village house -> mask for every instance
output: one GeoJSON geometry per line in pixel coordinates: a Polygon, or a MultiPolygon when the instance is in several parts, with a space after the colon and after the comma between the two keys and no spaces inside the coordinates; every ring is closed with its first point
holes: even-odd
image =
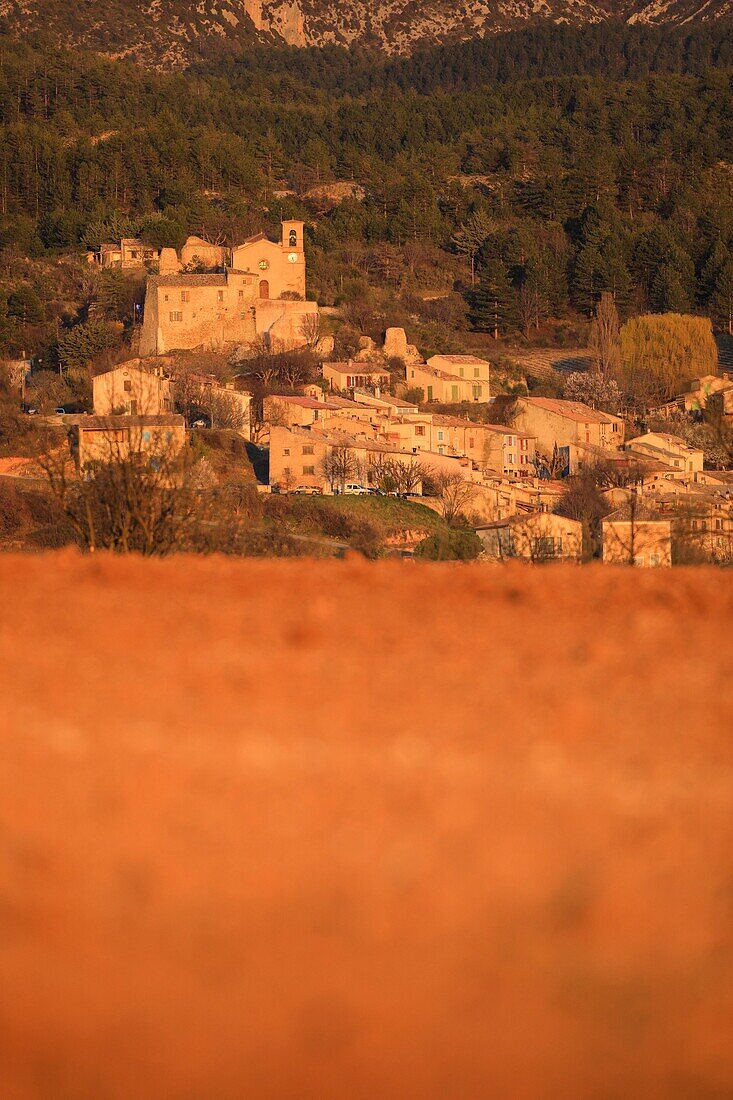
{"type": "Polygon", "coordinates": [[[517,429],[530,434],[536,438],[537,448],[548,456],[552,454],[555,447],[560,448],[573,444],[589,444],[607,451],[617,450],[623,443],[625,426],[622,418],[591,408],[583,403],[556,399],[533,397],[521,397],[516,399],[513,424],[517,429]]]}
{"type": "Polygon", "coordinates": [[[78,468],[82,471],[92,462],[105,463],[123,461],[136,455],[147,461],[174,462],[185,445],[185,425],[183,417],[175,414],[144,416],[79,416],[70,427],[70,448],[78,468]]]}
{"type": "Polygon", "coordinates": [[[223,271],[196,274],[180,271],[181,264],[172,250],[162,250],[160,264],[160,275],[148,277],[143,322],[140,339],[140,355],[147,356],[163,354],[169,351],[219,347],[229,344],[253,344],[259,337],[273,349],[303,346],[308,340],[308,328],[317,322],[318,303],[305,301],[305,261],[302,238],[303,225],[299,222],[284,222],[282,243],[277,244],[260,235],[234,250],[234,266],[223,271]],[[297,244],[289,246],[293,233],[297,244]]]}
{"type": "Polygon", "coordinates": [[[94,415],[104,417],[115,415],[136,415],[156,416],[173,412],[172,381],[164,375],[161,366],[146,366],[143,360],[138,358],[117,365],[92,378],[94,415]]]}
{"type": "Polygon", "coordinates": [[[483,544],[485,557],[498,561],[518,559],[533,563],[543,563],[556,561],[571,562],[580,562],[582,558],[583,540],[582,523],[550,512],[532,512],[512,516],[505,519],[478,527],[476,531],[483,544]]]}
{"type": "Polygon", "coordinates": [[[691,413],[700,412],[705,409],[709,398],[720,394],[723,404],[723,412],[728,415],[733,414],[733,380],[730,373],[724,372],[719,375],[707,375],[700,378],[691,383],[688,391],[682,395],[681,401],[686,412],[691,413]]]}
{"type": "Polygon", "coordinates": [[[132,270],[151,266],[159,261],[159,251],[138,239],[123,238],[119,244],[107,242],[101,244],[98,251],[88,253],[89,262],[95,263],[104,268],[116,268],[126,270],[132,270]]]}
{"type": "Polygon", "coordinates": [[[381,392],[378,396],[368,391],[356,389],[353,396],[360,404],[369,406],[380,412],[384,418],[392,419],[396,417],[401,418],[417,417],[423,419],[427,414],[421,413],[418,406],[402,398],[381,392]]]}
{"type": "Polygon", "coordinates": [[[389,386],[391,378],[389,371],[379,365],[369,361],[363,362],[349,360],[345,362],[324,362],[322,366],[322,376],[329,385],[330,389],[337,392],[346,392],[358,389],[369,389],[378,393],[389,386]]]}
{"type": "Polygon", "coordinates": [[[645,496],[645,500],[663,516],[671,520],[673,562],[684,564],[705,562],[730,565],[733,561],[733,495],[727,490],[695,483],[685,486],[677,481],[645,496]]]}
{"type": "MultiPolygon", "coordinates": [[[[334,487],[330,485],[325,470],[327,456],[335,449],[349,452],[353,462],[353,480],[368,486],[371,477],[370,470],[385,460],[399,461],[431,473],[456,473],[470,477],[470,471],[465,470],[457,459],[428,452],[417,456],[410,451],[404,451],[379,439],[336,431],[323,431],[319,429],[287,428],[271,424],[269,445],[270,485],[286,491],[298,488],[312,488],[320,492],[332,492],[334,487]]],[[[421,493],[421,485],[416,485],[414,492],[421,493]]]]}
{"type": "Polygon", "coordinates": [[[426,402],[449,403],[489,401],[489,387],[487,382],[479,381],[469,378],[461,378],[456,374],[424,364],[412,363],[406,366],[406,381],[408,390],[418,389],[422,391],[422,400],[426,402]]]}
{"type": "Polygon", "coordinates": [[[462,380],[470,381],[474,387],[474,399],[480,401],[489,401],[490,389],[490,362],[469,354],[437,354],[427,360],[427,364],[431,369],[438,370],[462,380]]]}
{"type": "Polygon", "coordinates": [[[648,457],[666,464],[672,472],[679,472],[680,475],[693,476],[703,470],[704,460],[704,452],[700,449],[690,447],[683,438],[669,433],[650,432],[627,441],[625,449],[635,455],[648,457]]]}
{"type": "MultiPolygon", "coordinates": [[[[381,418],[377,410],[335,395],[327,398],[322,394],[319,398],[295,395],[269,395],[264,400],[263,407],[264,421],[269,426],[299,427],[306,428],[316,426],[324,430],[344,430],[375,437],[377,433],[377,424],[381,418]]],[[[266,429],[263,439],[267,437],[266,429]]]]}
{"type": "Polygon", "coordinates": [[[621,564],[648,567],[672,566],[672,524],[670,518],[662,516],[658,511],[633,496],[622,507],[604,517],[602,524],[603,562],[607,564],[621,564]]]}
{"type": "Polygon", "coordinates": [[[518,431],[513,427],[473,422],[462,418],[433,414],[430,436],[429,449],[442,453],[465,455],[474,463],[476,469],[516,477],[531,477],[534,473],[535,439],[528,433],[518,431]]]}

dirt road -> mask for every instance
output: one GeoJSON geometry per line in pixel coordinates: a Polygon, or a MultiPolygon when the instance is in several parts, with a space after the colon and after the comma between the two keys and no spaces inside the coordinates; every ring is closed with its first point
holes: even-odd
{"type": "Polygon", "coordinates": [[[91,559],[67,553],[0,559],[0,1097],[5,1100],[573,1100],[723,1099],[733,1091],[733,573],[709,570],[660,572],[268,561],[91,559]]]}

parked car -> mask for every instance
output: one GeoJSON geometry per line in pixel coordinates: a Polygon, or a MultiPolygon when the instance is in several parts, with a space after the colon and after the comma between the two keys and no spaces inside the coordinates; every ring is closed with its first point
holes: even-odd
{"type": "Polygon", "coordinates": [[[66,415],[66,409],[63,407],[56,407],[54,410],[54,414],[57,415],[66,415]]]}
{"type": "Polygon", "coordinates": [[[294,495],[321,495],[321,491],[317,488],[312,486],[298,486],[292,491],[294,495]]]}
{"type": "Polygon", "coordinates": [[[344,494],[353,495],[369,495],[370,490],[361,483],[346,483],[343,490],[344,494]]]}

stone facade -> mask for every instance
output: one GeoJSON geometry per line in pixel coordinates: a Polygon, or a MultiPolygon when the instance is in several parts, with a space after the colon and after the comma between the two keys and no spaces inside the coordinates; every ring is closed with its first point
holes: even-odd
{"type": "Polygon", "coordinates": [[[157,416],[174,411],[171,382],[160,369],[149,369],[142,366],[139,358],[117,366],[93,378],[93,394],[94,412],[96,416],[126,415],[157,416]]]}
{"type": "Polygon", "coordinates": [[[232,265],[235,270],[250,273],[256,280],[258,299],[280,299],[285,294],[304,300],[306,289],[306,268],[303,239],[303,223],[299,221],[283,221],[280,242],[273,242],[263,234],[258,234],[232,250],[232,265]]]}
{"type": "MultiPolygon", "coordinates": [[[[303,251],[303,222],[283,222],[281,242],[275,243],[260,234],[233,250],[233,265],[220,272],[194,274],[182,273],[180,261],[173,250],[162,250],[159,275],[148,278],[140,348],[141,356],[161,355],[173,350],[220,347],[230,344],[249,345],[260,337],[273,348],[288,348],[306,343],[304,331],[310,317],[318,312],[317,303],[305,301],[305,259],[303,251]]],[[[203,245],[190,238],[191,259],[203,245]]],[[[217,260],[219,246],[210,246],[209,259],[217,260]]]]}

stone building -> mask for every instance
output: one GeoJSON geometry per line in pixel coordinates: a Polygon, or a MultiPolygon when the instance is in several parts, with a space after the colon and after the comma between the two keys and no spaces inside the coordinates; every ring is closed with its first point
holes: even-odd
{"type": "Polygon", "coordinates": [[[123,462],[133,456],[139,456],[146,461],[175,461],[185,445],[185,426],[183,417],[175,414],[142,416],[85,416],[76,418],[70,432],[70,449],[78,468],[82,471],[92,462],[110,463],[123,462]]]}
{"type": "Polygon", "coordinates": [[[162,368],[144,365],[142,360],[135,359],[116,366],[92,379],[94,412],[96,417],[106,417],[115,415],[156,416],[174,411],[171,380],[165,376],[162,368]]]}
{"type": "Polygon", "coordinates": [[[233,249],[233,265],[220,272],[190,274],[180,271],[180,263],[172,250],[162,250],[160,266],[161,274],[148,278],[140,347],[141,356],[161,355],[173,350],[220,347],[229,344],[251,344],[259,337],[275,349],[306,344],[305,329],[310,319],[319,312],[317,303],[305,301],[305,264],[302,222],[284,222],[280,243],[272,242],[262,234],[233,249]]]}
{"type": "Polygon", "coordinates": [[[252,237],[232,250],[232,267],[238,271],[247,272],[256,278],[257,295],[258,299],[280,299],[285,295],[304,299],[306,291],[306,268],[303,238],[304,224],[299,221],[283,221],[280,242],[273,242],[262,233],[252,237]]]}
{"type": "Polygon", "coordinates": [[[573,444],[587,444],[609,451],[617,450],[623,445],[625,424],[622,418],[592,408],[582,403],[566,400],[535,397],[517,398],[515,418],[513,422],[517,429],[535,436],[538,448],[550,456],[555,446],[561,448],[573,444]]]}
{"type": "Polygon", "coordinates": [[[158,250],[138,239],[124,238],[118,243],[106,242],[101,244],[98,251],[88,253],[89,262],[95,263],[104,268],[116,268],[126,270],[140,269],[158,262],[159,256],[158,250]]]}

